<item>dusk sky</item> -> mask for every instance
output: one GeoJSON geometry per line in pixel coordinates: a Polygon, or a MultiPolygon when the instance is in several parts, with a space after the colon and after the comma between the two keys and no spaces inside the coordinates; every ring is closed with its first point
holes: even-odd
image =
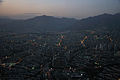
{"type": "Polygon", "coordinates": [[[112,14],[120,12],[120,0],[0,0],[0,16],[6,16],[20,18],[30,17],[34,16],[47,15],[60,17],[64,17],[79,18],[83,18],[91,16],[93,16],[105,13],[110,13],[112,14]]]}

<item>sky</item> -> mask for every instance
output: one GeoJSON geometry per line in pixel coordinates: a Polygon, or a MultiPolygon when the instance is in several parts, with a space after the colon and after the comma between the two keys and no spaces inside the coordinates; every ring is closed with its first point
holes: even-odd
{"type": "Polygon", "coordinates": [[[120,13],[120,0],[0,0],[0,16],[7,16],[15,18],[27,18],[35,16],[47,15],[51,16],[62,17],[79,18],[85,18],[91,16],[95,16],[100,14],[107,13],[113,14],[116,13],[120,13]]]}

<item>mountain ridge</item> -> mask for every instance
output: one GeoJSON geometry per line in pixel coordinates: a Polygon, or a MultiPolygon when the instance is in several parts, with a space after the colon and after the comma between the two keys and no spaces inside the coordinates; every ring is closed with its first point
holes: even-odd
{"type": "Polygon", "coordinates": [[[109,29],[111,28],[112,29],[120,30],[120,13],[114,14],[105,14],[107,13],[96,16],[86,18],[78,20],[73,18],[59,18],[52,16],[47,16],[45,15],[41,16],[37,16],[33,18],[25,20],[21,20],[9,19],[0,19],[0,31],[4,31],[19,32],[38,32],[55,31],[69,31],[67,30],[73,31],[77,31],[91,29],[91,30],[100,29],[104,28],[109,29]]]}

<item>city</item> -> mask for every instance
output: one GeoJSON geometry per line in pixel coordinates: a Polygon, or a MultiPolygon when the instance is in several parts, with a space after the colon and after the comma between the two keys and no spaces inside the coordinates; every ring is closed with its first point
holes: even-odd
{"type": "Polygon", "coordinates": [[[7,80],[5,79],[14,80],[64,80],[104,80],[102,79],[109,80],[119,80],[120,76],[120,45],[120,38],[117,36],[120,35],[120,32],[115,33],[117,32],[100,31],[86,30],[78,32],[68,32],[70,31],[65,32],[61,32],[33,33],[19,33],[1,32],[0,35],[0,52],[2,52],[2,54],[0,54],[0,70],[1,74],[0,75],[2,80],[7,80]]]}

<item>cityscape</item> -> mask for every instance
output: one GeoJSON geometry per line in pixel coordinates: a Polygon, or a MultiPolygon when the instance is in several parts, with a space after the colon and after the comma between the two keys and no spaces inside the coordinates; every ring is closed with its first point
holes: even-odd
{"type": "Polygon", "coordinates": [[[70,32],[50,33],[52,32],[44,33],[21,33],[23,34],[15,33],[9,33],[1,32],[0,35],[0,52],[2,52],[2,54],[0,54],[0,58],[1,78],[3,80],[9,79],[10,80],[62,80],[104,80],[102,79],[109,80],[119,80],[120,76],[119,74],[120,72],[120,43],[118,35],[120,35],[120,33],[112,32],[101,32],[86,30],[87,31],[75,32],[70,32]]]}
{"type": "Polygon", "coordinates": [[[0,80],[120,80],[120,0],[0,0],[0,80]]]}

